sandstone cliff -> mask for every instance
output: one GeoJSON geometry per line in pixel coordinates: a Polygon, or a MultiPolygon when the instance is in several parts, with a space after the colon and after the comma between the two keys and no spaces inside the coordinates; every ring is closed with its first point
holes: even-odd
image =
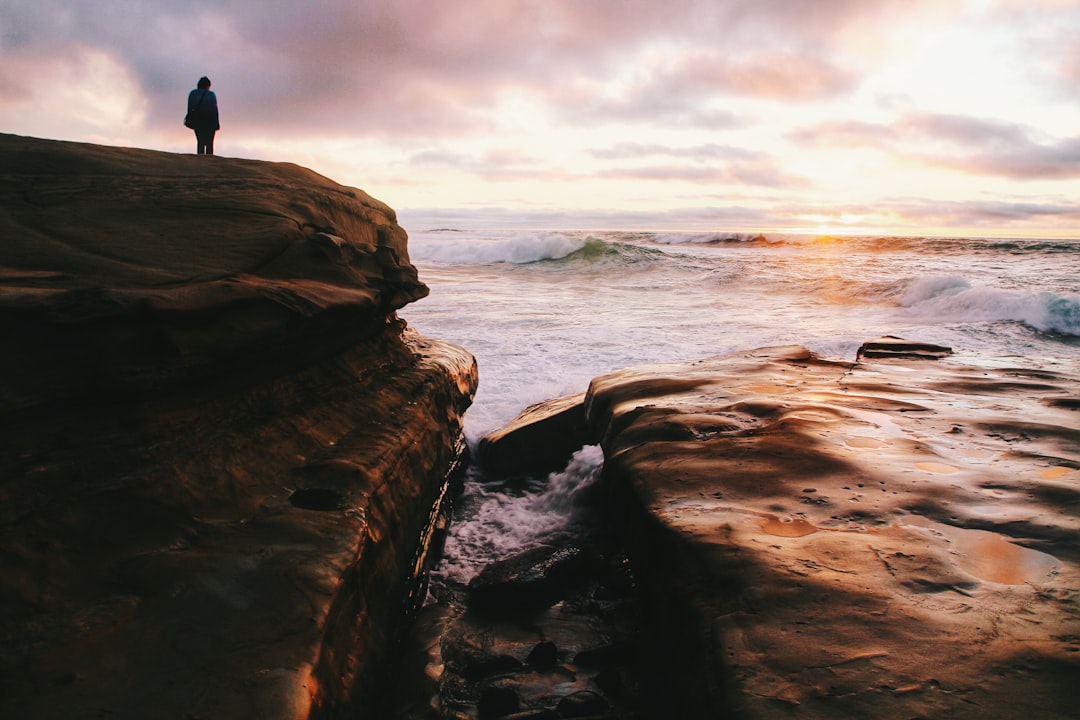
{"type": "Polygon", "coordinates": [[[0,134],[0,333],[0,596],[0,715],[7,717],[336,717],[374,706],[401,609],[407,602],[444,489],[461,451],[461,416],[476,390],[476,361],[461,348],[415,336],[394,312],[427,293],[408,257],[405,235],[391,209],[364,194],[292,165],[43,141],[0,134]]]}

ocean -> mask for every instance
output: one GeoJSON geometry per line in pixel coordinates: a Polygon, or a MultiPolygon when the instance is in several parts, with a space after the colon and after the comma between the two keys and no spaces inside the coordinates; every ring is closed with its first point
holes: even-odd
{"type": "MultiPolygon", "coordinates": [[[[1024,367],[1054,366],[1080,375],[1080,240],[846,237],[685,232],[484,231],[441,229],[410,230],[409,252],[431,294],[398,314],[421,334],[459,344],[477,356],[480,386],[464,424],[470,445],[537,401],[584,391],[593,377],[633,365],[692,359],[766,346],[798,344],[827,357],[852,361],[861,343],[885,335],[950,346],[958,356],[1008,356],[1024,367]]],[[[466,583],[484,564],[575,531],[577,500],[598,474],[603,458],[598,448],[584,448],[563,472],[506,485],[486,479],[481,468],[470,468],[441,563],[433,574],[433,585],[466,583]]]]}

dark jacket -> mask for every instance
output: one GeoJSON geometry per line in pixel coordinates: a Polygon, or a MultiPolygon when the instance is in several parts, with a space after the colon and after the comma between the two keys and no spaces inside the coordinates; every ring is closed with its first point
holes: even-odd
{"type": "Polygon", "coordinates": [[[188,114],[193,120],[192,124],[195,128],[219,130],[220,126],[216,96],[212,90],[204,90],[196,88],[189,93],[188,102],[188,114]]]}

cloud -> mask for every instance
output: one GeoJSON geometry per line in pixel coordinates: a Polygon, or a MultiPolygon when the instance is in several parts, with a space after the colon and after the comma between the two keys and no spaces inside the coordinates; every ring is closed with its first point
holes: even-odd
{"type": "Polygon", "coordinates": [[[650,156],[666,156],[699,160],[735,160],[742,161],[760,159],[762,154],[740,147],[728,146],[711,143],[686,147],[678,147],[656,144],[621,142],[606,148],[589,150],[589,154],[599,159],[633,159],[650,156]]]}
{"type": "Polygon", "coordinates": [[[1070,49],[1061,55],[1057,69],[1060,86],[1069,97],[1076,97],[1080,90],[1080,45],[1073,45],[1070,49]]]}
{"type": "Polygon", "coordinates": [[[469,153],[439,148],[423,150],[412,154],[409,158],[409,165],[416,168],[435,167],[443,167],[492,181],[508,181],[549,176],[553,178],[565,175],[564,171],[553,169],[541,158],[515,148],[500,148],[496,147],[475,153],[469,153]]]}
{"type": "Polygon", "coordinates": [[[695,93],[692,89],[680,87],[673,83],[648,82],[622,88],[615,92],[610,91],[601,83],[587,83],[582,81],[575,87],[557,89],[546,96],[557,123],[568,126],[627,125],[644,125],[675,129],[723,130],[743,127],[749,122],[724,106],[722,101],[695,93]]]}
{"type": "Polygon", "coordinates": [[[951,145],[955,148],[950,154],[924,153],[921,158],[927,163],[975,174],[992,175],[1020,179],[1066,179],[1080,177],[1080,136],[1060,139],[1037,140],[1038,132],[1032,128],[1013,123],[951,115],[917,115],[909,118],[901,128],[901,132],[923,139],[951,145]]]}
{"type": "Polygon", "coordinates": [[[696,50],[688,54],[672,67],[661,73],[656,83],[661,86],[678,87],[681,91],[700,96],[718,94],[792,101],[812,100],[847,93],[856,88],[858,77],[853,70],[844,69],[831,60],[814,54],[781,50],[753,51],[709,48],[696,50]]]}
{"type": "Polygon", "coordinates": [[[975,174],[1021,179],[1068,179],[1080,177],[1080,136],[1059,139],[1045,138],[1035,128],[1005,121],[948,114],[915,113],[902,116],[891,124],[854,121],[834,121],[794,130],[787,137],[798,144],[826,147],[861,147],[900,152],[924,165],[975,174]]]}
{"type": "Polygon", "coordinates": [[[414,208],[398,214],[402,225],[420,230],[445,227],[472,228],[484,226],[557,229],[642,230],[678,227],[716,230],[718,228],[756,228],[771,227],[776,218],[770,211],[760,208],[733,205],[712,207],[689,207],[672,210],[625,210],[607,209],[579,210],[553,209],[508,209],[499,207],[453,208],[414,208]]]}
{"type": "MultiPolygon", "coordinates": [[[[572,119],[640,122],[655,118],[686,125],[730,127],[735,116],[708,102],[724,95],[806,99],[853,88],[857,75],[830,53],[840,38],[882,16],[912,7],[894,0],[855,2],[844,0],[750,2],[746,0],[623,0],[617,4],[571,0],[526,0],[510,3],[487,0],[403,0],[394,3],[316,0],[299,3],[286,0],[144,0],[136,4],[125,0],[0,0],[0,43],[4,64],[44,56],[74,58],[77,48],[106,53],[135,78],[147,109],[146,123],[168,127],[175,123],[176,108],[199,75],[209,74],[221,96],[223,120],[235,129],[283,133],[289,131],[411,135],[485,132],[483,119],[504,93],[524,89],[557,99],[561,88],[576,83],[601,92],[572,119]],[[624,95],[607,92],[638,63],[644,63],[624,95]],[[650,65],[671,48],[678,48],[663,66],[650,65]]],[[[0,103],[26,101],[28,86],[35,101],[49,90],[31,68],[16,78],[12,70],[0,70],[0,103]]]]}
{"type": "Polygon", "coordinates": [[[807,217],[859,217],[868,234],[883,234],[911,228],[921,233],[927,228],[950,229],[966,233],[983,231],[987,236],[1022,231],[1029,227],[1071,228],[1080,218],[1080,204],[1073,202],[1042,202],[1031,200],[993,200],[946,202],[928,198],[909,198],[885,201],[872,208],[852,204],[820,205],[794,205],[783,208],[739,204],[683,207],[669,210],[603,210],[509,209],[500,207],[448,208],[412,208],[399,214],[402,225],[419,230],[440,227],[472,228],[485,226],[538,228],[643,230],[669,228],[765,232],[806,229],[807,217]]]}
{"type": "MultiPolygon", "coordinates": [[[[138,90],[138,79],[131,74],[126,66],[109,53],[92,48],[74,47],[65,55],[33,53],[10,59],[0,70],[0,91],[7,100],[0,108],[0,123],[9,108],[32,103],[37,116],[32,132],[45,136],[60,136],[73,131],[92,136],[102,128],[109,128],[114,132],[133,132],[142,124],[148,111],[145,99],[138,90]],[[37,89],[42,83],[49,88],[49,93],[39,93],[37,89]],[[78,113],[72,116],[71,108],[78,108],[78,113]]],[[[182,110],[174,114],[174,121],[183,114],[182,110]]]]}
{"type": "Polygon", "coordinates": [[[986,200],[943,202],[929,199],[910,199],[884,203],[882,207],[896,213],[913,224],[937,225],[952,227],[978,227],[998,229],[1023,226],[1035,222],[1043,225],[1050,221],[1066,227],[1080,221],[1080,204],[1073,202],[1050,202],[1031,200],[986,200]]]}
{"type": "Polygon", "coordinates": [[[1014,146],[995,148],[990,150],[938,159],[937,164],[971,174],[990,175],[1027,180],[1064,180],[1080,178],[1080,136],[1051,143],[1040,144],[1029,141],[1018,143],[1014,146]]]}
{"type": "MultiPolygon", "coordinates": [[[[861,198],[910,193],[900,183],[942,179],[951,199],[969,197],[993,177],[995,189],[1034,180],[1064,183],[1080,178],[1080,138],[1070,124],[1080,83],[1080,9],[1074,0],[990,0],[974,4],[919,0],[460,0],[93,0],[0,0],[0,129],[21,134],[177,149],[190,135],[179,126],[187,93],[201,74],[209,75],[219,96],[226,152],[298,161],[353,184],[382,183],[378,191],[394,204],[481,199],[488,203],[625,202],[708,204],[723,189],[716,221],[768,224],[788,207],[845,204],[855,189],[861,198]],[[935,69],[964,70],[967,48],[998,53],[968,103],[931,87],[935,69]],[[845,197],[822,197],[831,179],[822,154],[869,151],[832,169],[876,161],[875,188],[845,186],[845,197]],[[776,198],[750,200],[727,216],[738,188],[774,188],[776,198]],[[787,168],[823,168],[817,187],[787,168]],[[993,83],[1003,67],[1009,71],[1009,85],[993,83]],[[674,182],[669,196],[654,191],[662,182],[674,182]],[[505,192],[504,182],[535,180],[505,192]],[[893,102],[870,105],[875,95],[893,102]],[[1002,96],[1018,101],[1003,109],[1002,96]]],[[[1034,201],[951,206],[951,215],[989,219],[996,213],[1017,213],[1009,223],[1066,222],[1070,204],[1034,201]]]]}
{"type": "Polygon", "coordinates": [[[921,113],[909,115],[900,122],[898,130],[902,134],[912,135],[920,139],[927,139],[948,142],[958,145],[979,147],[1020,144],[1030,142],[1031,130],[1018,124],[996,120],[958,115],[934,114],[921,113]]]}
{"type": "Polygon", "coordinates": [[[769,163],[736,163],[723,166],[679,165],[654,165],[612,168],[596,172],[596,176],[610,179],[660,181],[666,182],[677,181],[729,185],[752,185],[772,187],[795,187],[806,186],[806,181],[786,174],[769,163]]]}
{"type": "Polygon", "coordinates": [[[623,142],[604,148],[592,149],[588,153],[599,160],[617,163],[621,161],[635,161],[658,157],[694,162],[690,164],[683,162],[663,164],[609,165],[604,169],[596,171],[595,176],[623,180],[676,181],[717,184],[763,186],[777,188],[807,187],[807,180],[786,173],[770,156],[744,148],[710,143],[685,147],[643,143],[623,142]]]}
{"type": "Polygon", "coordinates": [[[787,134],[788,139],[803,147],[887,147],[896,134],[893,127],[885,124],[854,120],[834,120],[807,127],[798,127],[787,134]]]}

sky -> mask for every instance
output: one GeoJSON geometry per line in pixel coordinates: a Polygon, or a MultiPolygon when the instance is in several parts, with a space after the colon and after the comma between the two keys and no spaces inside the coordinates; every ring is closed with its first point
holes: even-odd
{"type": "Polygon", "coordinates": [[[203,74],[211,78],[222,116],[215,148],[220,155],[299,163],[345,185],[359,187],[396,209],[406,230],[493,226],[1080,238],[1080,0],[184,0],[0,0],[0,133],[194,153],[194,136],[182,124],[187,94],[203,74]]]}

